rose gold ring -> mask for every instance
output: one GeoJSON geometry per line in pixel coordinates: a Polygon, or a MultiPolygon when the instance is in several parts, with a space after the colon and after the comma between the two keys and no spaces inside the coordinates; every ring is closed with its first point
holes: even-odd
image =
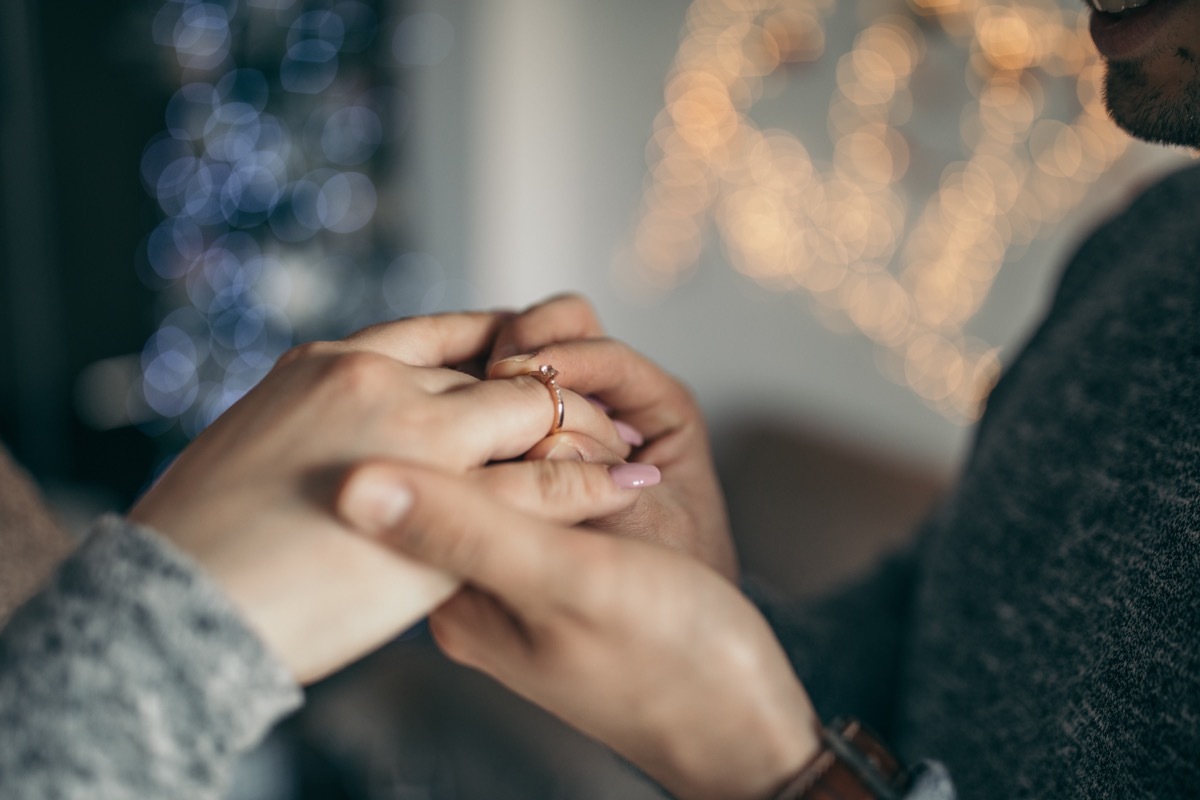
{"type": "Polygon", "coordinates": [[[555,380],[559,373],[555,368],[549,365],[541,365],[536,371],[529,373],[537,378],[548,388],[552,401],[555,405],[554,419],[548,435],[556,434],[563,427],[565,416],[565,402],[562,390],[557,384],[555,380]]]}

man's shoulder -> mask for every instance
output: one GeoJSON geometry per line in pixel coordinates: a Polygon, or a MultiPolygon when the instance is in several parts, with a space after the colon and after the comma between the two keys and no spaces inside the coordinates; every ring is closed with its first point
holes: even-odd
{"type": "Polygon", "coordinates": [[[1168,200],[1183,200],[1185,209],[1200,204],[1200,160],[1193,163],[1161,173],[1153,174],[1132,187],[1134,199],[1130,209],[1147,202],[1156,204],[1168,200]]]}
{"type": "Polygon", "coordinates": [[[1063,272],[1055,303],[1068,302],[1077,294],[1094,294],[1106,276],[1119,282],[1135,272],[1148,280],[1153,273],[1181,268],[1194,270],[1194,259],[1189,255],[1200,243],[1200,162],[1148,180],[1144,186],[1130,186],[1127,191],[1129,202],[1101,222],[1085,237],[1063,272]]]}

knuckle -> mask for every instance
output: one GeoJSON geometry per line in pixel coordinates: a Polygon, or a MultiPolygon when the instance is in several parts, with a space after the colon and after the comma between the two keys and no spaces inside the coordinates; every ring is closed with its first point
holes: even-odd
{"type": "Polygon", "coordinates": [[[556,466],[553,462],[540,461],[535,463],[534,478],[536,489],[536,494],[544,503],[548,503],[557,498],[561,492],[561,488],[556,466]]]}
{"type": "Polygon", "coordinates": [[[453,573],[460,575],[474,575],[478,570],[478,566],[484,557],[484,548],[478,536],[464,527],[461,521],[453,521],[436,538],[431,537],[430,545],[435,546],[442,551],[442,557],[438,559],[439,563],[446,565],[453,573]]]}
{"type": "Polygon", "coordinates": [[[590,300],[580,293],[576,292],[564,292],[552,298],[551,302],[557,303],[567,307],[570,312],[581,315],[593,320],[596,319],[595,309],[590,300]]]}
{"type": "Polygon", "coordinates": [[[535,477],[538,495],[543,503],[552,508],[562,507],[587,497],[591,491],[584,481],[574,480],[580,471],[569,469],[577,465],[573,462],[539,461],[536,465],[535,477]]]}
{"type": "Polygon", "coordinates": [[[377,397],[383,389],[389,374],[391,365],[388,359],[372,353],[356,351],[341,353],[331,358],[326,368],[325,378],[340,391],[356,397],[377,397]]]}
{"type": "Polygon", "coordinates": [[[606,469],[590,469],[588,464],[575,464],[575,471],[578,477],[573,486],[573,490],[576,494],[588,507],[593,508],[600,506],[617,491],[616,486],[606,469]]]}
{"type": "Polygon", "coordinates": [[[682,382],[674,377],[664,373],[667,384],[667,399],[670,404],[691,416],[695,416],[699,409],[699,403],[692,389],[682,382]]]}
{"type": "Polygon", "coordinates": [[[502,500],[515,494],[520,487],[513,479],[508,465],[496,465],[477,470],[473,470],[468,473],[468,479],[475,482],[483,492],[494,499],[502,500]]]}

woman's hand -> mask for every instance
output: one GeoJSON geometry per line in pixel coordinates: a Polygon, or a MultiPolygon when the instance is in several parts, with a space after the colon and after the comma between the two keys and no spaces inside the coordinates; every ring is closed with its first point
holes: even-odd
{"type": "MultiPolygon", "coordinates": [[[[347,468],[366,459],[409,459],[459,474],[489,461],[516,458],[546,436],[555,410],[544,384],[532,377],[485,382],[443,367],[485,354],[502,317],[491,314],[448,314],[376,326],[342,341],[304,345],[286,354],[264,380],[186,448],[129,513],[131,520],[158,530],[191,555],[225,588],[252,626],[304,682],[316,679],[379,645],[427,613],[457,588],[457,579],[373,547],[346,532],[332,514],[332,501],[347,468]]],[[[634,497],[616,487],[602,466],[554,465],[539,472],[503,470],[478,473],[471,479],[512,495],[513,504],[544,508],[549,517],[577,521],[625,507],[634,497]]],[[[565,391],[567,428],[622,454],[629,451],[605,416],[580,396],[565,391]]]]}
{"type": "Polygon", "coordinates": [[[807,696],[765,621],[733,585],[699,562],[662,547],[550,523],[517,511],[470,485],[438,472],[414,466],[378,463],[352,471],[336,503],[347,523],[386,545],[464,580],[467,586],[431,616],[432,633],[449,657],[481,670],[623,754],[677,796],[687,798],[761,798],[778,790],[816,754],[818,739],[817,722],[807,696]]]}
{"type": "MultiPolygon", "coordinates": [[[[722,492],[715,475],[704,418],[687,388],[624,343],[602,337],[602,330],[589,304],[579,296],[569,295],[551,299],[503,322],[498,332],[488,373],[493,378],[509,378],[528,370],[530,364],[551,363],[562,372],[558,384],[600,401],[608,410],[626,442],[634,446],[630,461],[653,464],[662,471],[662,485],[653,492],[644,493],[630,509],[594,523],[595,527],[630,538],[652,541],[696,556],[733,581],[737,578],[737,563],[722,492]]],[[[545,457],[558,447],[551,457],[560,458],[571,447],[585,459],[609,464],[615,455],[592,442],[566,433],[539,444],[528,457],[545,457]]]]}

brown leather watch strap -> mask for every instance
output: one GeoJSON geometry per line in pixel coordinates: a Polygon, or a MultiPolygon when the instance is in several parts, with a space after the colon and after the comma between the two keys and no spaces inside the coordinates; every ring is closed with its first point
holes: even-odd
{"type": "Polygon", "coordinates": [[[776,796],[776,800],[900,800],[909,785],[909,775],[881,741],[855,720],[837,720],[822,731],[823,747],[816,757],[776,796]]]}

